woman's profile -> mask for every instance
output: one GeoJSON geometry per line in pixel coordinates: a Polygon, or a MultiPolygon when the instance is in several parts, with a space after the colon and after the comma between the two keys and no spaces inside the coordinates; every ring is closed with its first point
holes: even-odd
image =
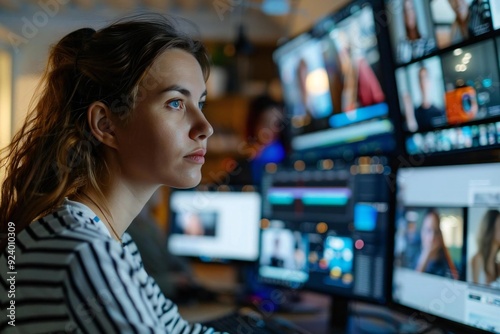
{"type": "Polygon", "coordinates": [[[472,278],[472,282],[481,284],[493,285],[500,289],[500,211],[495,209],[489,209],[484,215],[481,221],[477,236],[477,251],[471,260],[472,278]]]}
{"type": "MultiPolygon", "coordinates": [[[[176,29],[173,21],[159,15],[146,15],[116,22],[99,30],[83,28],[68,34],[52,47],[38,98],[25,123],[2,156],[1,165],[6,165],[6,177],[1,189],[0,220],[3,234],[0,261],[2,283],[6,282],[8,272],[16,272],[15,317],[15,332],[158,333],[213,333],[213,329],[189,323],[182,319],[175,304],[165,298],[154,281],[145,271],[136,247],[126,229],[155,191],[162,185],[178,188],[194,188],[200,181],[207,141],[213,130],[202,111],[206,95],[206,82],[209,72],[208,54],[202,44],[176,29]],[[11,260],[15,254],[15,266],[11,260]]],[[[7,284],[0,284],[0,301],[4,306],[12,303],[7,284]]],[[[4,332],[11,324],[8,316],[3,315],[0,321],[0,331],[4,332]]]]}

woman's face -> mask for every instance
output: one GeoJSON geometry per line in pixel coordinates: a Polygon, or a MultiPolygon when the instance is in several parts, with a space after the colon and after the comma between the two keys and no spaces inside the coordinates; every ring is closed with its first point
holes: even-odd
{"type": "Polygon", "coordinates": [[[172,49],[166,51],[156,59],[141,81],[137,96],[137,103],[128,120],[117,126],[115,131],[118,142],[118,155],[122,172],[128,181],[140,186],[165,185],[177,188],[188,188],[196,186],[201,181],[201,168],[203,164],[208,138],[213,133],[213,129],[206,119],[201,109],[206,98],[206,87],[204,77],[199,63],[191,54],[179,49],[172,49]]]}
{"type": "Polygon", "coordinates": [[[434,214],[429,214],[424,218],[421,232],[422,248],[429,250],[436,250],[442,246],[440,237],[441,233],[439,226],[439,222],[434,214]]]}

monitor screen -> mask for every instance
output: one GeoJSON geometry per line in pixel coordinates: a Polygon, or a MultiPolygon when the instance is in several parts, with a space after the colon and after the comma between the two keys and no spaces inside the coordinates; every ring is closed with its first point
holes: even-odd
{"type": "Polygon", "coordinates": [[[500,267],[498,263],[500,252],[500,164],[496,163],[462,165],[400,168],[396,179],[397,195],[396,208],[392,299],[400,305],[456,323],[490,331],[500,333],[500,318],[498,317],[500,304],[500,267]]]}
{"type": "Polygon", "coordinates": [[[490,2],[495,2],[496,0],[432,0],[429,2],[423,1],[429,5],[434,27],[435,37],[439,48],[444,48],[455,45],[472,38],[492,31],[492,16],[490,2]]]}
{"type": "Polygon", "coordinates": [[[374,18],[374,8],[370,1],[355,1],[350,5],[319,22],[308,32],[298,36],[282,45],[276,50],[273,56],[278,67],[282,83],[290,133],[292,153],[292,160],[304,159],[312,161],[326,157],[338,157],[349,151],[351,156],[362,155],[391,151],[394,147],[392,132],[393,126],[388,117],[389,113],[384,86],[382,64],[383,59],[379,46],[376,22],[374,18]]]}
{"type": "Polygon", "coordinates": [[[471,0],[432,0],[428,1],[414,0],[386,0],[386,5],[395,60],[397,64],[404,64],[423,57],[438,50],[458,45],[469,40],[498,28],[498,10],[496,1],[486,0],[475,1],[471,0]]]}
{"type": "Polygon", "coordinates": [[[174,190],[170,196],[170,230],[168,240],[168,246],[171,253],[181,256],[195,257],[207,261],[255,261],[258,256],[259,230],[261,215],[261,195],[255,191],[244,191],[232,189],[228,191],[174,190]]]}
{"type": "Polygon", "coordinates": [[[498,16],[498,6],[495,1],[443,0],[418,1],[413,0],[386,0],[393,49],[397,65],[395,73],[402,122],[397,122],[404,135],[406,152],[410,155],[438,155],[459,151],[477,151],[500,147],[500,87],[496,84],[499,80],[499,48],[498,44],[500,40],[493,31],[493,24],[498,16]],[[460,15],[465,18],[461,22],[460,15]]]}
{"type": "Polygon", "coordinates": [[[385,157],[360,157],[350,164],[343,162],[321,161],[317,168],[282,168],[273,173],[266,174],[262,182],[263,210],[263,219],[261,225],[261,250],[259,260],[259,277],[262,282],[302,288],[329,294],[340,295],[350,298],[379,302],[385,301],[387,277],[386,273],[388,232],[390,198],[389,179],[390,170],[385,157]]]}

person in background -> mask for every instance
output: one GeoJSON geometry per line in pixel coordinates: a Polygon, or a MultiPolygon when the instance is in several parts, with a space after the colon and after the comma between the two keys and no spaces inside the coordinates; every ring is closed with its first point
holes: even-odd
{"type": "Polygon", "coordinates": [[[250,101],[247,116],[245,141],[245,152],[249,155],[243,160],[238,161],[238,168],[232,175],[231,184],[248,184],[259,185],[263,175],[266,163],[280,163],[286,158],[287,150],[287,145],[285,137],[285,117],[282,105],[268,95],[261,95],[250,101]]]}
{"type": "Polygon", "coordinates": [[[6,307],[1,308],[0,327],[2,333],[186,333],[213,333],[214,329],[185,321],[172,301],[166,298],[152,277],[145,271],[135,243],[125,231],[156,190],[163,185],[176,188],[192,188],[200,182],[207,141],[214,131],[202,112],[206,96],[206,83],[209,73],[209,57],[203,45],[177,29],[174,21],[158,14],[139,16],[119,21],[98,30],[82,28],[69,33],[52,47],[38,100],[23,126],[2,156],[0,164],[6,166],[6,177],[2,185],[0,208],[0,227],[3,234],[0,258],[0,303],[5,306],[13,302],[8,293],[8,272],[16,271],[15,322],[13,327],[6,307]],[[15,267],[9,259],[15,251],[15,267]]]}
{"type": "Polygon", "coordinates": [[[471,260],[472,280],[475,283],[484,284],[492,286],[500,289],[500,211],[495,209],[489,209],[482,218],[477,237],[477,248],[478,250],[471,260]]]}
{"type": "Polygon", "coordinates": [[[417,258],[414,267],[416,271],[447,277],[458,279],[458,272],[445,245],[441,229],[440,228],[440,217],[438,213],[435,209],[429,209],[424,216],[421,229],[421,246],[420,253],[417,258]]]}

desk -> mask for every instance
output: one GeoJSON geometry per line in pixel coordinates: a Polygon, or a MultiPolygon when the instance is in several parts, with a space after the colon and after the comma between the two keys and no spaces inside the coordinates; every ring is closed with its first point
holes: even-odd
{"type": "MultiPolygon", "coordinates": [[[[384,334],[397,333],[395,323],[403,323],[408,320],[408,316],[389,310],[385,307],[356,302],[351,302],[351,309],[354,313],[349,317],[349,321],[346,328],[330,328],[330,297],[310,292],[301,292],[301,302],[307,305],[317,306],[320,311],[313,313],[268,313],[262,312],[264,317],[278,316],[292,322],[312,334],[384,334]],[[365,317],[367,313],[381,315],[381,317],[365,317]],[[384,314],[387,319],[395,319],[392,323],[384,320],[384,314]]],[[[197,303],[190,305],[179,305],[179,313],[187,320],[193,322],[201,322],[213,319],[234,311],[236,307],[234,303],[229,300],[225,301],[218,301],[197,303]]],[[[439,329],[433,329],[425,333],[432,334],[443,334],[443,331],[439,329]]]]}
{"type": "MultiPolygon", "coordinates": [[[[303,292],[302,302],[311,305],[319,307],[320,311],[315,313],[293,313],[267,312],[261,309],[264,318],[274,316],[278,316],[294,323],[312,333],[317,334],[323,334],[330,333],[328,329],[329,311],[329,304],[330,298],[316,294],[303,292]]],[[[235,310],[236,306],[232,301],[224,301],[202,302],[189,305],[179,305],[179,313],[187,320],[193,322],[201,322],[222,316],[235,310]]]]}
{"type": "MultiPolygon", "coordinates": [[[[290,321],[312,334],[381,334],[396,333],[394,324],[408,322],[408,316],[389,310],[385,307],[357,302],[351,302],[350,307],[353,312],[349,318],[348,328],[330,328],[330,313],[331,297],[313,292],[303,291],[300,295],[301,305],[314,306],[319,312],[309,313],[290,313],[270,312],[266,311],[266,302],[261,303],[259,309],[264,318],[268,317],[277,316],[290,321]],[[368,317],[364,315],[368,313],[382,316],[368,317]],[[392,323],[386,319],[394,319],[392,323]]],[[[234,311],[237,307],[230,293],[238,290],[237,275],[236,269],[229,266],[197,263],[193,267],[193,272],[197,281],[211,290],[226,293],[223,297],[216,301],[204,302],[198,302],[186,305],[179,305],[179,312],[185,319],[191,322],[202,322],[217,318],[234,311]]],[[[427,334],[442,334],[441,330],[430,330],[427,334]]]]}

